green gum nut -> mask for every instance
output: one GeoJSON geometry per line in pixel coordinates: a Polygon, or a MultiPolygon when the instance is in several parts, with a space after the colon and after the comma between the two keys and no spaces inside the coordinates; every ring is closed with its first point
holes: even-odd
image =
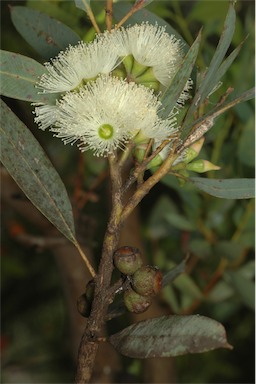
{"type": "Polygon", "coordinates": [[[161,272],[158,268],[148,265],[149,266],[144,266],[140,268],[136,271],[132,277],[132,286],[135,292],[136,292],[141,295],[146,296],[153,296],[155,295],[161,290],[162,286],[162,281],[163,277],[161,272]]]}
{"type": "Polygon", "coordinates": [[[132,56],[131,54],[129,55],[125,57],[124,57],[122,62],[124,66],[127,73],[128,74],[130,74],[132,71],[133,66],[134,62],[133,54],[132,56]]]}
{"type": "Polygon", "coordinates": [[[140,252],[137,248],[129,246],[123,246],[116,250],[113,256],[113,261],[116,268],[122,273],[126,275],[132,275],[137,269],[141,267],[143,262],[142,259],[140,252]]]}
{"type": "Polygon", "coordinates": [[[217,166],[210,162],[206,160],[205,160],[200,159],[188,164],[187,163],[186,170],[191,171],[197,172],[198,173],[202,173],[213,170],[219,170],[220,168],[221,167],[217,166]]]}
{"type": "Polygon", "coordinates": [[[134,158],[140,163],[144,160],[145,150],[145,149],[138,147],[137,146],[133,152],[134,158]]]}
{"type": "Polygon", "coordinates": [[[126,75],[125,71],[122,69],[118,67],[119,68],[115,68],[117,69],[113,70],[112,74],[113,76],[118,78],[121,79],[125,79],[126,75]]]}
{"type": "Polygon", "coordinates": [[[151,304],[151,299],[148,297],[143,296],[137,293],[132,289],[127,289],[129,290],[125,291],[123,299],[124,299],[124,303],[129,312],[135,313],[137,314],[145,312],[151,304]]]}
{"type": "Polygon", "coordinates": [[[149,67],[145,66],[146,65],[141,64],[134,59],[132,70],[131,72],[133,76],[137,78],[142,76],[148,71],[149,67]]]}
{"type": "Polygon", "coordinates": [[[178,171],[185,169],[186,165],[185,162],[179,162],[179,163],[171,167],[171,170],[178,171]]]}
{"type": "Polygon", "coordinates": [[[157,155],[151,160],[147,166],[147,169],[156,168],[154,167],[158,167],[163,163],[163,159],[162,158],[159,154],[157,155]]]}
{"type": "Polygon", "coordinates": [[[156,78],[153,71],[152,67],[147,67],[146,71],[144,71],[144,73],[136,77],[136,82],[139,84],[141,84],[149,88],[151,88],[158,92],[160,85],[159,81],[156,78]]]}
{"type": "Polygon", "coordinates": [[[139,84],[145,85],[144,86],[154,90],[155,92],[159,91],[159,87],[160,83],[158,81],[150,82],[141,82],[139,77],[136,82],[139,84]]]}

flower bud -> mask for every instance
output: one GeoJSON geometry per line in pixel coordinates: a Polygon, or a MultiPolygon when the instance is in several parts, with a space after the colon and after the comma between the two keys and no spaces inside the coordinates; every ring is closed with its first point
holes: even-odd
{"type": "Polygon", "coordinates": [[[220,168],[221,167],[217,166],[210,162],[206,160],[204,160],[200,159],[188,164],[187,163],[186,170],[193,171],[199,173],[201,173],[213,170],[219,170],[220,168]]]}
{"type": "Polygon", "coordinates": [[[201,138],[195,142],[188,148],[184,151],[185,153],[183,157],[183,161],[186,163],[188,163],[195,159],[198,155],[200,152],[202,147],[205,140],[205,138],[203,137],[201,138]]]}
{"type": "Polygon", "coordinates": [[[123,246],[115,251],[113,258],[115,267],[122,273],[128,275],[130,275],[134,273],[137,269],[141,267],[142,263],[142,260],[140,252],[138,249],[130,246],[123,246]]]}
{"type": "Polygon", "coordinates": [[[152,296],[156,294],[161,290],[162,286],[162,275],[161,271],[157,268],[152,266],[143,266],[136,271],[132,277],[132,285],[134,290],[139,294],[146,296],[152,296]]]}
{"type": "Polygon", "coordinates": [[[151,299],[148,297],[143,296],[137,293],[132,289],[128,289],[130,290],[125,291],[123,299],[124,299],[124,303],[126,307],[130,312],[137,313],[142,313],[146,311],[151,304],[151,299]]]}

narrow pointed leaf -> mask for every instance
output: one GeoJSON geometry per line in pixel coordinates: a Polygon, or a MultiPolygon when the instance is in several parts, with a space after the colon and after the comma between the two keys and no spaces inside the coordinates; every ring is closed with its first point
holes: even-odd
{"type": "Polygon", "coordinates": [[[66,49],[69,44],[75,45],[81,39],[73,30],[59,21],[41,12],[27,7],[20,6],[10,7],[12,21],[16,29],[21,35],[43,58],[48,59],[56,56],[61,51],[66,49]]]}
{"type": "Polygon", "coordinates": [[[186,268],[186,264],[187,260],[185,258],[181,263],[177,265],[163,276],[163,280],[162,285],[164,287],[168,284],[170,283],[174,280],[181,274],[185,272],[186,268]]]}
{"type": "Polygon", "coordinates": [[[198,54],[201,38],[201,34],[200,32],[195,41],[187,53],[178,71],[170,85],[164,93],[162,97],[162,103],[163,107],[162,110],[161,117],[166,118],[176,104],[179,97],[184,88],[189,77],[193,69],[198,54]]]}
{"type": "Polygon", "coordinates": [[[223,72],[223,67],[221,68],[219,74],[218,72],[221,64],[231,43],[234,32],[235,26],[235,19],[236,17],[233,2],[230,2],[229,10],[226,17],[222,34],[220,38],[219,42],[204,79],[200,85],[194,97],[185,119],[183,127],[184,137],[188,132],[188,126],[193,119],[194,113],[198,105],[203,102],[208,95],[214,88],[219,81],[222,70],[223,72]]]}
{"type": "Polygon", "coordinates": [[[193,183],[196,187],[205,192],[213,196],[221,198],[230,199],[247,199],[255,197],[255,179],[250,179],[246,178],[240,179],[209,179],[205,178],[193,177],[188,180],[193,183]]]}
{"type": "Polygon", "coordinates": [[[49,94],[40,94],[38,88],[34,87],[38,81],[40,76],[45,72],[45,68],[38,62],[28,57],[15,53],[1,50],[0,55],[0,60],[1,68],[0,66],[1,86],[1,94],[5,96],[21,100],[33,102],[52,103],[56,100],[56,96],[49,94]]]}
{"type": "Polygon", "coordinates": [[[168,357],[173,356],[184,355],[190,353],[199,353],[221,348],[233,349],[227,342],[225,329],[221,324],[214,320],[203,316],[198,315],[184,316],[174,315],[172,316],[165,316],[139,322],[128,327],[110,337],[109,341],[114,346],[117,351],[126,356],[137,358],[168,357]]]}
{"type": "Polygon", "coordinates": [[[231,43],[235,28],[235,23],[236,17],[233,3],[231,1],[224,25],[223,31],[214,55],[212,59],[207,72],[204,80],[199,89],[198,99],[202,102],[208,94],[214,87],[216,84],[215,75],[219,68],[222,62],[231,43]]]}
{"type": "Polygon", "coordinates": [[[253,310],[255,310],[255,283],[244,276],[243,275],[240,270],[235,270],[237,271],[230,271],[225,273],[226,280],[227,280],[234,289],[235,290],[237,295],[241,298],[242,302],[248,307],[253,310]]]}
{"type": "Polygon", "coordinates": [[[223,62],[215,74],[214,78],[215,84],[217,84],[227,71],[239,53],[244,43],[244,41],[242,41],[237,48],[235,48],[232,52],[223,62]]]}
{"type": "Polygon", "coordinates": [[[48,219],[61,232],[72,242],[76,244],[72,209],[65,187],[58,174],[41,147],[29,130],[8,107],[1,99],[1,125],[0,129],[1,133],[1,161],[13,178],[29,199],[48,219]]]}

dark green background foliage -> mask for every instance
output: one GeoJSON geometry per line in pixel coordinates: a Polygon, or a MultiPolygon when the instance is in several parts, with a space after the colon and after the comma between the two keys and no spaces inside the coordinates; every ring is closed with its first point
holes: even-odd
{"type": "MultiPolygon", "coordinates": [[[[221,322],[226,328],[229,342],[234,346],[234,351],[218,350],[209,353],[175,358],[176,381],[182,383],[248,383],[254,381],[254,264],[253,260],[254,236],[254,200],[232,200],[215,198],[197,190],[191,184],[180,188],[175,178],[168,177],[143,200],[140,208],[141,216],[142,236],[149,263],[157,265],[163,272],[168,271],[182,260],[186,252],[190,252],[191,258],[188,272],[177,278],[172,285],[164,288],[160,301],[169,313],[184,314],[200,313],[221,322]]],[[[67,383],[73,381],[74,367],[70,352],[68,311],[59,271],[51,253],[34,247],[24,247],[13,240],[14,222],[19,224],[25,232],[36,236],[42,233],[8,206],[3,210],[2,281],[2,382],[14,383],[67,383]]],[[[252,178],[254,174],[254,109],[252,101],[243,103],[221,116],[207,136],[200,158],[207,159],[222,167],[220,171],[206,175],[210,178],[252,178]]],[[[203,26],[201,49],[197,63],[199,72],[209,65],[220,36],[228,6],[228,1],[206,1],[154,1],[148,8],[171,24],[181,35],[188,44],[192,44],[199,30],[203,26]]],[[[254,18],[254,1],[237,1],[237,23],[231,49],[235,48],[245,37],[249,35],[238,57],[223,79],[222,85],[208,100],[215,103],[228,87],[234,87],[237,94],[250,88],[254,82],[254,18]]],[[[28,103],[4,98],[4,100],[31,130],[46,151],[64,181],[70,195],[73,194],[78,173],[79,153],[75,147],[65,146],[50,133],[41,133],[33,122],[32,109],[28,103]]],[[[11,1],[9,5],[24,5],[44,12],[61,21],[72,29],[86,42],[93,38],[94,32],[85,14],[70,1],[29,1],[11,1]]],[[[96,190],[96,197],[84,206],[81,217],[89,218],[93,216],[93,229],[86,240],[96,256],[100,254],[100,248],[109,206],[109,197],[106,198],[108,184],[105,178],[96,190]]],[[[41,58],[20,36],[12,25],[7,2],[2,2],[2,49],[17,52],[43,62],[41,58]]],[[[106,165],[104,160],[92,157],[90,153],[85,153],[83,189],[88,190],[97,176],[103,173],[106,165]]],[[[142,376],[140,361],[124,358],[123,370],[115,382],[139,382],[142,376]]],[[[99,24],[104,25],[104,2],[98,1],[93,4],[99,24]]],[[[23,198],[19,194],[13,198],[23,198]]]]}

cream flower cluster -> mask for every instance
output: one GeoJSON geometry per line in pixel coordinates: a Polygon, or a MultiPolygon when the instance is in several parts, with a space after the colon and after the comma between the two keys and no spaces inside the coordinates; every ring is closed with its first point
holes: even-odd
{"type": "MultiPolygon", "coordinates": [[[[162,106],[159,100],[159,90],[169,85],[177,71],[182,60],[181,44],[176,38],[166,33],[164,28],[146,23],[105,33],[98,35],[94,41],[88,44],[81,42],[75,46],[71,46],[49,62],[45,64],[46,72],[39,80],[37,86],[40,93],[56,93],[56,105],[37,104],[35,108],[35,121],[42,130],[48,128],[65,143],[78,143],[79,150],[84,151],[90,149],[96,156],[106,156],[113,153],[118,149],[125,149],[127,142],[131,140],[135,142],[152,139],[157,143],[167,139],[177,130],[174,111],[166,119],[162,119],[158,116],[162,106]]],[[[189,96],[190,81],[177,102],[177,106],[181,105],[189,96]]]]}

